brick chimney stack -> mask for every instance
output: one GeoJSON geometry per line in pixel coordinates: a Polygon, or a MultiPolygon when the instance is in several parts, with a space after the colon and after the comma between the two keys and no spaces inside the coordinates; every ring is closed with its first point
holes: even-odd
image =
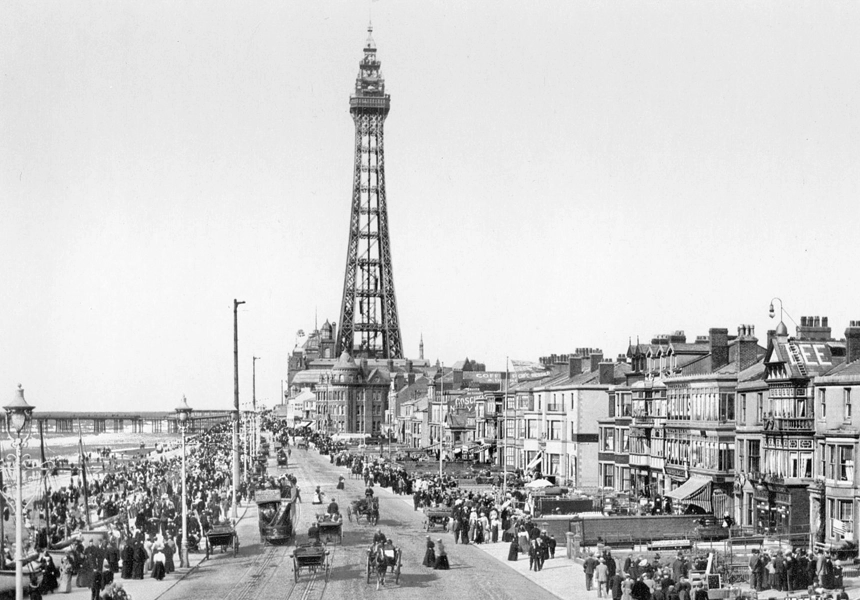
{"type": "Polygon", "coordinates": [[[796,331],[798,340],[803,341],[827,341],[831,339],[831,329],[828,323],[828,317],[811,316],[801,317],[800,324],[796,331]]]}
{"type": "Polygon", "coordinates": [[[711,328],[709,331],[709,340],[711,360],[711,373],[728,364],[729,360],[728,341],[728,328],[711,328]]]}
{"type": "Polygon", "coordinates": [[[737,354],[738,372],[745,370],[757,362],[758,358],[758,341],[754,334],[754,325],[742,325],[738,327],[737,350],[737,354]]]}
{"type": "Polygon", "coordinates": [[[590,365],[592,373],[598,372],[599,368],[599,364],[603,361],[603,353],[599,350],[595,350],[590,355],[590,365]]]}
{"type": "Polygon", "coordinates": [[[610,358],[609,360],[600,362],[598,366],[599,370],[599,383],[602,385],[610,385],[614,383],[614,375],[615,365],[610,358]]]}
{"type": "Polygon", "coordinates": [[[568,376],[572,378],[582,373],[582,357],[577,355],[571,355],[568,359],[568,376]]]}
{"type": "Polygon", "coordinates": [[[860,321],[850,321],[849,326],[845,331],[846,347],[846,362],[852,362],[860,359],[860,321]]]}

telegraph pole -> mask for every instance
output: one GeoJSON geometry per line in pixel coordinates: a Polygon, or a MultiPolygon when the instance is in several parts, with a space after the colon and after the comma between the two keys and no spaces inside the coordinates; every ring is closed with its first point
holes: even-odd
{"type": "Polygon", "coordinates": [[[238,421],[237,417],[239,413],[239,381],[238,358],[238,306],[246,302],[234,299],[234,414],[232,419],[232,443],[233,465],[232,492],[232,507],[231,516],[234,522],[238,519],[237,506],[237,487],[239,483],[239,464],[238,421]]]}

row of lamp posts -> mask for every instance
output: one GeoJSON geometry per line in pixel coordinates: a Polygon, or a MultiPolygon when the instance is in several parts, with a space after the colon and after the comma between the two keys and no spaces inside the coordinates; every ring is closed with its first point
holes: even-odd
{"type": "MultiPolygon", "coordinates": [[[[5,406],[7,433],[15,453],[9,457],[15,464],[16,487],[15,506],[16,540],[15,544],[16,600],[23,600],[23,479],[22,450],[31,436],[30,427],[34,407],[25,401],[23,387],[19,385],[14,400],[5,406]]],[[[183,395],[181,404],[176,410],[182,442],[182,465],[181,469],[182,489],[182,535],[180,553],[180,565],[188,567],[187,508],[186,465],[186,435],[192,411],[183,395]]]]}
{"type": "MultiPolygon", "coordinates": [[[[15,453],[7,457],[14,462],[16,478],[15,518],[16,524],[15,566],[16,574],[16,600],[23,600],[23,508],[22,489],[23,483],[22,450],[30,438],[30,426],[34,407],[26,402],[23,388],[20,384],[14,399],[5,407],[7,433],[15,453]]],[[[182,487],[182,536],[180,552],[180,565],[188,567],[186,460],[186,432],[191,423],[190,417],[193,410],[188,405],[184,395],[180,406],[175,409],[181,434],[182,444],[182,465],[181,469],[182,487]]],[[[239,418],[238,395],[238,364],[236,364],[235,387],[235,405],[231,415],[233,434],[233,479],[232,516],[234,523],[237,518],[236,491],[238,484],[238,424],[239,418]]],[[[234,350],[238,361],[237,307],[245,301],[234,300],[234,350]]],[[[254,413],[256,413],[256,402],[254,389],[254,413]]],[[[254,367],[259,357],[254,357],[254,367]]],[[[254,422],[255,434],[259,436],[254,422]]],[[[259,443],[255,436],[254,445],[259,443]]]]}

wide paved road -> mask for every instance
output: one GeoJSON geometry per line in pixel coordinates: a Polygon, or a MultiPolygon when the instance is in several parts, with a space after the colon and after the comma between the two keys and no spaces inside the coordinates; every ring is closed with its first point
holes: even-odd
{"type": "MultiPolygon", "coordinates": [[[[303,573],[295,584],[290,554],[293,547],[264,547],[259,542],[255,509],[250,508],[239,526],[241,548],[239,556],[216,554],[160,598],[167,600],[279,600],[335,598],[349,600],[384,597],[397,598],[470,599],[525,599],[551,596],[547,592],[474,546],[454,545],[452,535],[437,531],[433,538],[442,537],[449,554],[451,571],[436,571],[422,566],[426,537],[422,527],[423,513],[413,511],[410,497],[393,495],[390,490],[374,487],[376,494],[380,499],[380,528],[403,549],[403,566],[399,586],[391,582],[377,592],[375,584],[366,584],[365,571],[366,549],[371,541],[374,528],[366,523],[345,522],[343,544],[332,547],[333,570],[327,584],[322,577],[303,573]]],[[[324,508],[310,503],[311,493],[318,484],[329,499],[334,495],[345,514],[348,502],[363,496],[363,481],[348,478],[346,469],[330,465],[328,457],[315,452],[294,449],[289,469],[298,479],[304,501],[299,506],[299,541],[304,543],[311,519],[324,508]],[[336,490],[338,475],[346,476],[346,491],[336,490]]]]}

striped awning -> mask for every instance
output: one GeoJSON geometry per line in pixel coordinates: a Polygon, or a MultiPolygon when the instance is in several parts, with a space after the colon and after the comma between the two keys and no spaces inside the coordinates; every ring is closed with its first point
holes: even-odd
{"type": "Polygon", "coordinates": [[[538,452],[538,453],[533,460],[528,463],[526,470],[530,470],[534,468],[541,462],[543,453],[542,452],[538,452]]]}
{"type": "Polygon", "coordinates": [[[683,505],[694,504],[704,509],[708,512],[712,512],[711,493],[711,486],[712,480],[708,477],[693,475],[687,481],[677,488],[666,493],[665,496],[676,500],[683,505]]]}

